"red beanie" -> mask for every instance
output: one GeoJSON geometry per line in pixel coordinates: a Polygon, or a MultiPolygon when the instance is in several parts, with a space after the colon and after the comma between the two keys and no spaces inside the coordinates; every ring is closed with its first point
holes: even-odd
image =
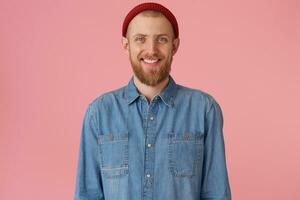
{"type": "Polygon", "coordinates": [[[175,38],[178,38],[179,33],[178,28],[178,24],[176,19],[172,12],[165,7],[160,4],[156,3],[143,3],[136,6],[129,12],[124,20],[122,30],[122,34],[125,38],[128,26],[131,20],[138,14],[143,11],[148,10],[152,10],[161,12],[170,22],[172,24],[175,36],[175,38]]]}

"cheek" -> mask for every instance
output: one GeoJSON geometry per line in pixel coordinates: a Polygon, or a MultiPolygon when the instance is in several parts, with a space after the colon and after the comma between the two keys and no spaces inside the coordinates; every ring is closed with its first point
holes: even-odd
{"type": "Polygon", "coordinates": [[[172,50],[168,49],[164,49],[166,50],[161,51],[162,55],[164,55],[165,60],[166,59],[170,59],[171,56],[172,58],[172,50]]]}
{"type": "Polygon", "coordinates": [[[138,52],[135,50],[131,49],[130,51],[130,55],[133,59],[137,59],[138,55],[138,52]]]}
{"type": "Polygon", "coordinates": [[[141,52],[139,48],[133,47],[129,49],[131,50],[130,51],[131,55],[137,57],[140,53],[141,52]]]}
{"type": "Polygon", "coordinates": [[[161,48],[160,49],[161,53],[162,53],[167,56],[168,55],[172,53],[172,46],[166,45],[168,46],[165,46],[161,48]]]}

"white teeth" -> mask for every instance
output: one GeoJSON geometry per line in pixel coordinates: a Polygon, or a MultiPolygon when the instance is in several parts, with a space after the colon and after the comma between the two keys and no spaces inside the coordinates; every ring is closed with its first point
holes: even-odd
{"type": "Polygon", "coordinates": [[[154,63],[158,61],[158,59],[154,60],[145,59],[143,60],[147,63],[154,63]]]}

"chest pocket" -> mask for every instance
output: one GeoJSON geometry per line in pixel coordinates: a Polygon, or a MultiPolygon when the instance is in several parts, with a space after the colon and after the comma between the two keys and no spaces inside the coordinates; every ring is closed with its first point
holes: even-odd
{"type": "Polygon", "coordinates": [[[168,136],[168,149],[169,169],[173,176],[180,177],[194,177],[201,166],[203,154],[203,133],[194,133],[188,132],[177,134],[171,132],[168,136]]]}
{"type": "Polygon", "coordinates": [[[110,178],[119,177],[128,174],[128,133],[108,133],[110,134],[100,135],[98,139],[99,148],[100,164],[101,172],[106,178],[110,178]]]}

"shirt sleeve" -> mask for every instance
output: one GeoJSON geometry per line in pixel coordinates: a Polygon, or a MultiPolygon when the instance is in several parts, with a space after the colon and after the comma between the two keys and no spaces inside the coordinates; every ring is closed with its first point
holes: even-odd
{"type": "Polygon", "coordinates": [[[201,196],[201,200],[231,200],[231,192],[228,177],[225,154],[225,148],[223,134],[223,118],[222,111],[218,103],[212,97],[212,102],[206,114],[205,127],[206,134],[204,144],[204,157],[203,166],[201,196]]]}
{"type": "Polygon", "coordinates": [[[84,118],[82,127],[80,140],[78,161],[77,168],[77,173],[75,191],[74,196],[74,200],[104,200],[99,162],[98,148],[97,145],[98,132],[94,117],[93,116],[91,103],[87,109],[84,118]]]}

